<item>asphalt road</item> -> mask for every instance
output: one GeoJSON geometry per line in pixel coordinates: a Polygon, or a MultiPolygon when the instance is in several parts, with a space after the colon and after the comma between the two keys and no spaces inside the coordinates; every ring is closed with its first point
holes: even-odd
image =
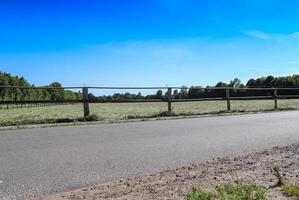
{"type": "Polygon", "coordinates": [[[79,126],[1,131],[0,136],[0,200],[23,199],[35,195],[49,194],[88,186],[113,180],[193,163],[197,163],[214,158],[229,155],[233,155],[272,147],[278,145],[284,145],[299,143],[299,111],[282,112],[233,116],[212,117],[191,119],[141,122],[79,126]]]}

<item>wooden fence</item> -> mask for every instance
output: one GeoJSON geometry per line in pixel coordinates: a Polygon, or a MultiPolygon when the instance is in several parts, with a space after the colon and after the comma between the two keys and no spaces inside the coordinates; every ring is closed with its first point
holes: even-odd
{"type": "MultiPolygon", "coordinates": [[[[18,98],[14,98],[14,100],[6,100],[4,99],[0,100],[0,106],[12,104],[16,105],[27,104],[38,104],[36,105],[59,103],[83,103],[84,117],[87,117],[90,113],[89,107],[89,103],[125,103],[148,102],[167,102],[167,110],[170,114],[172,111],[172,102],[180,102],[203,101],[226,101],[227,107],[227,111],[230,112],[231,110],[231,100],[273,100],[273,108],[276,109],[278,108],[278,99],[299,99],[299,88],[238,88],[220,87],[198,88],[201,90],[206,90],[211,91],[215,90],[219,91],[223,91],[225,95],[220,97],[190,98],[186,98],[178,99],[174,98],[173,90],[189,90],[193,88],[185,87],[86,87],[65,87],[61,88],[39,87],[27,87],[5,86],[0,86],[0,91],[8,88],[11,89],[20,89],[24,90],[28,89],[33,90],[37,89],[58,90],[78,90],[82,92],[82,99],[78,99],[74,100],[71,99],[67,100],[64,99],[60,100],[18,100],[18,98]],[[132,90],[166,90],[165,98],[161,99],[111,99],[107,100],[95,99],[89,99],[89,89],[97,90],[123,90],[127,91],[132,90]],[[235,91],[267,91],[265,95],[258,95],[252,96],[248,95],[242,96],[236,96],[231,94],[239,94],[235,91]]],[[[1,92],[0,95],[1,98],[1,92]]]]}

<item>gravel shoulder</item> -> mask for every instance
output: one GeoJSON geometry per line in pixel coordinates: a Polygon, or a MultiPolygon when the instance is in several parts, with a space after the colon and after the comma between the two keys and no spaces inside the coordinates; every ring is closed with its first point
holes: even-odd
{"type": "Polygon", "coordinates": [[[290,146],[280,147],[275,147],[271,149],[239,156],[232,158],[220,158],[196,165],[192,165],[145,175],[132,178],[115,181],[91,187],[43,197],[36,198],[35,200],[97,200],[101,199],[134,200],[144,199],[151,200],[164,199],[175,200],[184,199],[187,193],[191,191],[192,187],[200,187],[207,190],[211,190],[217,185],[225,183],[231,183],[237,180],[243,180],[246,182],[252,182],[268,188],[268,194],[269,199],[282,200],[291,198],[284,195],[280,188],[272,188],[277,182],[272,170],[273,166],[277,166],[281,168],[284,177],[288,182],[299,184],[299,144],[295,144],[290,146]]]}

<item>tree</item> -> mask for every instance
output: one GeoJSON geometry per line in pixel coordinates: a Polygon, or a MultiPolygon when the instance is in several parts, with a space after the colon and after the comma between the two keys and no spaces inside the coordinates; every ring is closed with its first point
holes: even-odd
{"type": "MultiPolygon", "coordinates": [[[[0,86],[7,86],[9,85],[8,81],[7,76],[4,75],[6,74],[0,73],[0,86]]],[[[5,99],[7,95],[6,96],[7,89],[3,88],[0,88],[0,91],[1,99],[5,99]]]]}
{"type": "Polygon", "coordinates": [[[162,99],[163,97],[163,91],[162,90],[158,90],[156,93],[156,98],[158,99],[162,99]]]}
{"type": "Polygon", "coordinates": [[[219,82],[214,86],[217,87],[229,87],[229,84],[225,83],[220,81],[221,82],[219,82]]]}
{"type": "Polygon", "coordinates": [[[188,91],[187,86],[182,86],[180,92],[180,97],[181,99],[185,99],[188,98],[188,91]]]}
{"type": "Polygon", "coordinates": [[[228,85],[229,87],[238,88],[239,88],[241,84],[241,80],[237,78],[236,78],[232,80],[231,80],[229,84],[228,85]]]}
{"type": "Polygon", "coordinates": [[[49,85],[50,89],[48,91],[50,95],[50,99],[56,101],[63,100],[64,98],[64,89],[63,89],[61,84],[58,82],[54,82],[49,85]]]}
{"type": "Polygon", "coordinates": [[[175,99],[180,99],[180,94],[176,88],[173,93],[174,100],[175,99]]]}

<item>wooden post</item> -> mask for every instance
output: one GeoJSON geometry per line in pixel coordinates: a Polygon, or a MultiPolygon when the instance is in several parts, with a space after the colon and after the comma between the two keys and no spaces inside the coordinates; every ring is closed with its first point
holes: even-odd
{"type": "Polygon", "coordinates": [[[277,89],[274,89],[274,109],[277,109],[278,108],[277,99],[277,89]]]}
{"type": "Polygon", "coordinates": [[[172,88],[168,88],[167,94],[168,108],[168,113],[171,113],[172,111],[171,103],[172,97],[172,88]]]}
{"type": "Polygon", "coordinates": [[[17,96],[18,91],[16,87],[14,93],[15,91],[14,102],[15,100],[15,105],[18,109],[18,102],[17,104],[18,98],[18,94],[17,96]]]}
{"type": "Polygon", "coordinates": [[[83,100],[84,116],[85,119],[89,114],[89,109],[88,94],[88,88],[86,87],[84,87],[82,88],[83,100]]]}
{"type": "Polygon", "coordinates": [[[226,93],[227,107],[227,111],[230,112],[231,111],[230,98],[230,89],[226,89],[226,93]]]}

